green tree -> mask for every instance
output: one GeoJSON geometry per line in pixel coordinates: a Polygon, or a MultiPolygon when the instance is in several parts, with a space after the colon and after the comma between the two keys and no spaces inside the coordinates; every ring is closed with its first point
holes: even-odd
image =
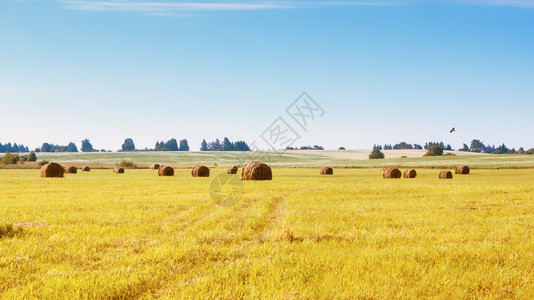
{"type": "Polygon", "coordinates": [[[155,145],[155,146],[154,150],[157,151],[164,151],[167,150],[163,148],[165,148],[165,145],[163,141],[159,142],[158,140],[155,145]]]}
{"type": "Polygon", "coordinates": [[[50,144],[45,142],[45,143],[42,144],[41,148],[41,152],[51,152],[52,150],[52,148],[50,144]]]}
{"type": "Polygon", "coordinates": [[[81,151],[84,152],[92,152],[94,150],[92,145],[88,139],[83,139],[81,143],[81,151]]]}
{"type": "Polygon", "coordinates": [[[375,147],[369,155],[369,159],[384,159],[385,157],[384,153],[382,153],[380,149],[376,148],[375,147]]]}
{"type": "Polygon", "coordinates": [[[179,152],[180,151],[189,151],[189,147],[187,139],[184,139],[180,140],[179,152]]]}
{"type": "Polygon", "coordinates": [[[472,140],[470,149],[472,153],[473,152],[481,152],[485,147],[485,145],[479,140],[475,139],[473,140],[472,140]]]}
{"type": "Polygon", "coordinates": [[[234,146],[226,136],[223,140],[222,147],[222,151],[232,151],[234,150],[234,146]]]}
{"type": "Polygon", "coordinates": [[[426,154],[423,155],[425,156],[439,156],[443,155],[443,147],[435,145],[428,147],[426,154]]]}
{"type": "Polygon", "coordinates": [[[222,150],[222,146],[219,139],[216,139],[214,143],[213,141],[211,148],[212,148],[211,151],[220,151],[222,150]]]}
{"type": "Polygon", "coordinates": [[[470,152],[470,148],[466,145],[468,144],[466,144],[464,142],[463,147],[460,151],[470,152]]]}
{"type": "Polygon", "coordinates": [[[250,147],[248,145],[245,141],[236,141],[234,144],[234,150],[237,151],[250,151],[250,147]]]}
{"type": "Polygon", "coordinates": [[[10,153],[11,152],[6,152],[0,159],[1,163],[6,164],[17,164],[20,158],[19,159],[19,155],[10,153]]]}
{"type": "Polygon", "coordinates": [[[77,146],[72,142],[70,142],[67,147],[67,152],[78,152],[77,146]]]}
{"type": "Polygon", "coordinates": [[[505,154],[509,152],[510,150],[510,149],[506,147],[504,143],[501,146],[497,147],[493,153],[494,154],[505,154]]]}
{"type": "Polygon", "coordinates": [[[200,151],[208,151],[208,145],[205,139],[203,139],[201,143],[200,151]]]}
{"type": "Polygon", "coordinates": [[[124,141],[123,145],[122,143],[122,151],[134,151],[135,149],[135,145],[132,139],[131,138],[127,138],[124,141]]]}
{"type": "Polygon", "coordinates": [[[174,138],[171,139],[165,143],[165,148],[169,149],[167,150],[170,151],[178,151],[178,144],[176,139],[174,138]]]}
{"type": "Polygon", "coordinates": [[[28,161],[32,162],[37,161],[36,153],[32,151],[28,156],[28,161]]]}

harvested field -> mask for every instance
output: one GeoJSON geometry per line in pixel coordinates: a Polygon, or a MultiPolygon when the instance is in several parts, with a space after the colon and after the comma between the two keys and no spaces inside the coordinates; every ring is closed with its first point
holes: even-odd
{"type": "MultiPolygon", "coordinates": [[[[534,259],[531,254],[534,247],[534,230],[528,226],[534,214],[533,170],[480,170],[467,176],[456,176],[454,180],[437,180],[436,169],[417,169],[417,180],[382,180],[382,169],[338,169],[326,184],[316,169],[273,169],[273,181],[242,181],[242,191],[234,207],[221,207],[209,197],[206,183],[190,176],[190,168],[175,169],[175,177],[163,180],[150,170],[131,169],[122,177],[108,170],[95,169],[83,176],[68,176],[60,180],[41,180],[38,170],[0,170],[0,219],[11,224],[46,224],[42,226],[22,226],[23,234],[1,238],[0,271],[0,288],[3,298],[53,298],[57,292],[65,298],[149,298],[155,296],[173,298],[284,298],[290,295],[306,295],[310,298],[418,298],[430,294],[438,298],[528,298],[534,290],[534,259]]],[[[227,172],[226,168],[215,168],[210,175],[215,178],[227,172]]]]}

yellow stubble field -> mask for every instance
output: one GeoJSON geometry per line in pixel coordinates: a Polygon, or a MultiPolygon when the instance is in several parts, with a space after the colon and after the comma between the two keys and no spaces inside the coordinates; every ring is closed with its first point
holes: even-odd
{"type": "Polygon", "coordinates": [[[0,170],[0,220],[3,225],[0,238],[0,297],[7,299],[34,298],[199,298],[406,298],[430,297],[445,298],[470,297],[507,298],[533,298],[534,291],[534,170],[472,170],[471,175],[455,175],[453,180],[438,180],[438,169],[419,169],[416,179],[382,179],[382,169],[334,169],[334,176],[320,176],[317,168],[273,169],[273,181],[240,183],[238,175],[219,191],[213,189],[228,179],[223,168],[212,168],[210,178],[192,178],[189,169],[177,169],[174,177],[159,177],[154,170],[126,170],[126,174],[115,174],[110,170],[95,170],[66,175],[62,178],[39,178],[39,170],[0,170]],[[232,201],[223,201],[215,195],[230,196],[232,201]]]}

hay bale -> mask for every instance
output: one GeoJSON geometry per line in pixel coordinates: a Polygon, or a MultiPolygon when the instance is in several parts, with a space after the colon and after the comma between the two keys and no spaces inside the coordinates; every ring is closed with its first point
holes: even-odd
{"type": "Polygon", "coordinates": [[[452,172],[448,171],[441,171],[439,175],[439,179],[452,179],[453,177],[452,172]]]}
{"type": "Polygon", "coordinates": [[[70,167],[66,169],[66,173],[72,174],[76,174],[77,172],[77,168],[74,166],[70,166],[70,167]]]}
{"type": "Polygon", "coordinates": [[[455,168],[455,174],[469,174],[470,172],[470,168],[467,166],[460,165],[455,168]]]}
{"type": "Polygon", "coordinates": [[[333,175],[333,169],[330,167],[325,166],[320,168],[320,174],[323,175],[333,175]]]}
{"type": "Polygon", "coordinates": [[[389,172],[390,172],[389,170],[393,167],[386,167],[383,171],[383,178],[387,178],[388,175],[389,177],[389,172]]]}
{"type": "Polygon", "coordinates": [[[41,177],[44,178],[56,177],[59,178],[64,177],[65,169],[60,164],[52,162],[51,162],[47,164],[46,164],[41,167],[41,177]]]}
{"type": "Polygon", "coordinates": [[[161,176],[174,176],[174,170],[173,168],[169,166],[163,166],[165,165],[161,166],[160,167],[158,170],[158,175],[161,176]]]}
{"type": "Polygon", "coordinates": [[[91,171],[90,170],[90,167],[88,166],[84,166],[82,169],[82,171],[87,172],[91,171]]]}
{"type": "Polygon", "coordinates": [[[416,170],[412,169],[409,169],[405,170],[404,174],[404,178],[416,178],[417,174],[416,170]]]}
{"type": "Polygon", "coordinates": [[[246,164],[242,169],[241,180],[272,180],[272,172],[271,168],[267,165],[261,162],[257,161],[253,161],[246,164]]]}
{"type": "Polygon", "coordinates": [[[209,177],[210,173],[209,167],[203,166],[198,165],[193,168],[191,173],[193,177],[209,177]]]}
{"type": "Polygon", "coordinates": [[[238,170],[238,167],[237,166],[233,166],[227,169],[227,174],[237,174],[238,170]]]}
{"type": "Polygon", "coordinates": [[[387,167],[383,172],[383,178],[390,179],[397,179],[401,178],[402,174],[400,170],[398,168],[392,167],[387,167]]]}
{"type": "Polygon", "coordinates": [[[160,164],[159,164],[155,163],[157,164],[152,164],[151,167],[152,170],[159,170],[160,166],[160,164]]]}
{"type": "Polygon", "coordinates": [[[125,172],[124,168],[119,167],[115,167],[113,170],[114,173],[119,173],[121,174],[125,172]]]}

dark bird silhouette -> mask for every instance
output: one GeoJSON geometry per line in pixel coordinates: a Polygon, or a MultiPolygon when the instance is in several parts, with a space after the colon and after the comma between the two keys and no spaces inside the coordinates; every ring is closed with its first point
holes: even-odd
{"type": "Polygon", "coordinates": [[[456,131],[454,126],[450,131],[450,133],[452,133],[456,131]]]}

